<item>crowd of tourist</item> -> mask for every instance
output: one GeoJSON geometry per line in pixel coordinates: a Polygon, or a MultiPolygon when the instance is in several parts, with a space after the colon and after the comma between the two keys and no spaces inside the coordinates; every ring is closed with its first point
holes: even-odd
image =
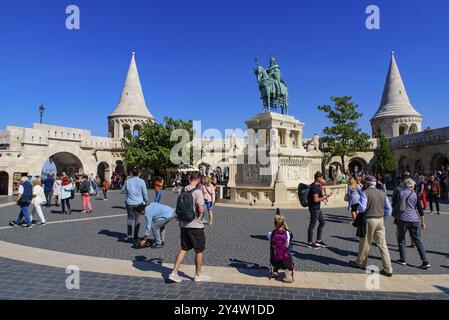
{"type": "Polygon", "coordinates": [[[67,175],[63,172],[61,176],[56,176],[52,174],[48,174],[45,178],[38,176],[25,176],[20,179],[19,184],[16,201],[20,208],[20,212],[18,218],[9,222],[10,226],[21,226],[30,228],[39,221],[33,219],[35,214],[38,216],[40,225],[46,225],[46,220],[41,206],[51,207],[51,206],[54,197],[54,207],[61,207],[60,214],[72,214],[72,206],[71,202],[75,197],[75,192],[79,192],[81,197],[81,213],[93,213],[91,198],[93,196],[100,200],[100,188],[103,192],[103,200],[107,200],[108,183],[93,174],[87,175],[82,175],[77,172],[71,177],[67,175]]]}
{"type": "MultiPolygon", "coordinates": [[[[172,184],[179,194],[175,208],[160,203],[165,180],[158,175],[152,177],[149,184],[154,190],[154,201],[150,201],[146,181],[142,179],[138,168],[133,168],[129,177],[122,178],[118,175],[113,175],[114,179],[111,183],[96,176],[76,173],[71,177],[64,174],[60,177],[49,175],[43,180],[38,177],[21,177],[17,200],[20,210],[18,218],[10,223],[11,227],[21,225],[30,229],[35,221],[33,217],[39,218],[41,226],[47,223],[41,206],[50,206],[54,196],[56,206],[61,206],[61,213],[72,214],[71,203],[77,190],[81,194],[81,213],[92,213],[91,196],[99,198],[101,190],[105,201],[111,184],[115,184],[125,195],[125,202],[127,214],[127,225],[125,241],[133,242],[136,248],[149,247],[155,249],[164,248],[167,224],[174,220],[178,220],[180,231],[180,247],[169,279],[176,283],[183,280],[177,273],[188,251],[193,249],[195,253],[195,281],[206,281],[211,278],[201,272],[203,257],[206,246],[205,225],[213,226],[217,179],[213,172],[209,176],[193,171],[188,176],[188,183],[184,185],[178,172],[172,184]],[[141,215],[146,219],[144,238],[139,237],[141,215]]],[[[381,274],[391,278],[393,274],[393,268],[386,240],[386,219],[393,216],[399,252],[398,264],[406,266],[406,239],[408,233],[411,240],[411,247],[416,247],[422,262],[420,268],[425,269],[430,268],[421,234],[425,227],[425,211],[430,204],[430,215],[435,204],[436,214],[440,214],[439,199],[446,196],[449,189],[447,171],[439,171],[427,176],[405,172],[399,177],[391,198],[387,195],[386,178],[380,174],[371,175],[367,172],[360,171],[356,174],[346,172],[342,178],[348,184],[345,198],[359,242],[357,258],[348,264],[354,268],[366,269],[373,241],[382,260],[381,274]]],[[[271,277],[278,277],[280,268],[286,270],[284,281],[293,283],[295,264],[290,252],[293,233],[287,227],[286,219],[278,209],[274,217],[274,228],[268,235],[270,250],[271,277]]],[[[306,201],[310,217],[307,233],[307,247],[311,249],[327,248],[323,239],[326,222],[320,205],[331,197],[322,173],[316,171],[313,183],[307,187],[306,201]],[[313,236],[318,222],[316,237],[313,236]]]]}

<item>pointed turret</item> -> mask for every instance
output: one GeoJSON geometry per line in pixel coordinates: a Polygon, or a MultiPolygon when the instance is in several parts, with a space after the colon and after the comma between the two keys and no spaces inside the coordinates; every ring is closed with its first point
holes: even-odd
{"type": "Polygon", "coordinates": [[[421,116],[413,107],[410,102],[397,65],[394,53],[392,51],[390,65],[385,84],[380,106],[373,119],[380,117],[410,115],[421,116]]]}
{"type": "Polygon", "coordinates": [[[154,121],[154,118],[147,108],[135,60],[135,53],[133,52],[127,74],[118,105],[112,113],[108,116],[109,128],[109,136],[116,138],[123,138],[126,131],[139,131],[143,122],[148,121],[154,121]]]}
{"type": "Polygon", "coordinates": [[[146,105],[135,60],[135,54],[133,51],[132,55],[131,60],[125,82],[122,91],[119,103],[114,111],[109,116],[136,116],[145,117],[153,119],[153,117],[149,111],[146,105]]]}
{"type": "Polygon", "coordinates": [[[373,129],[373,136],[377,137],[381,134],[390,137],[420,131],[421,127],[422,117],[414,108],[411,104],[408,96],[399,70],[395,58],[394,52],[392,52],[390,64],[380,105],[375,115],[372,117],[371,122],[373,129]]]}

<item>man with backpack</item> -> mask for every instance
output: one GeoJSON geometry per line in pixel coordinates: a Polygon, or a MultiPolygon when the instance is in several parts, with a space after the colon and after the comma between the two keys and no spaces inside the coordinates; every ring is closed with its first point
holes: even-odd
{"type": "Polygon", "coordinates": [[[204,198],[201,190],[197,188],[201,177],[199,172],[192,172],[189,179],[190,183],[182,189],[177,201],[176,212],[180,226],[181,248],[177,255],[175,264],[172,272],[169,276],[169,279],[178,283],[183,279],[178,275],[178,271],[187,251],[194,249],[195,253],[195,272],[194,281],[198,282],[211,280],[209,276],[201,274],[201,269],[203,258],[203,253],[205,249],[205,242],[204,225],[202,221],[204,213],[204,198]]]}
{"type": "Polygon", "coordinates": [[[140,215],[137,211],[137,205],[144,204],[148,203],[148,196],[146,184],[144,180],[139,177],[139,168],[134,167],[131,172],[132,176],[126,180],[121,190],[121,191],[126,193],[126,197],[125,201],[127,213],[127,235],[124,240],[129,241],[133,238],[135,242],[138,240],[140,225],[139,219],[140,215]]]}
{"type": "Polygon", "coordinates": [[[325,220],[320,206],[322,201],[327,200],[331,195],[324,195],[321,188],[324,183],[322,172],[317,171],[314,176],[314,181],[311,185],[309,189],[308,198],[308,205],[310,216],[310,221],[308,229],[308,248],[318,249],[327,246],[322,239],[322,234],[325,223],[325,220]],[[317,240],[315,243],[313,240],[313,235],[317,220],[319,224],[317,232],[317,240]]]}

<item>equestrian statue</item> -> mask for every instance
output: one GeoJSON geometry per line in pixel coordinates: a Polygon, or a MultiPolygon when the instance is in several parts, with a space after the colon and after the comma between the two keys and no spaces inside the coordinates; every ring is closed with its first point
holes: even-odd
{"type": "Polygon", "coordinates": [[[274,56],[270,56],[270,66],[266,69],[260,66],[256,57],[256,67],[254,70],[259,85],[259,89],[261,94],[261,98],[263,102],[263,112],[270,112],[279,108],[280,108],[282,114],[288,114],[288,88],[281,75],[280,68],[276,61],[274,56]]]}

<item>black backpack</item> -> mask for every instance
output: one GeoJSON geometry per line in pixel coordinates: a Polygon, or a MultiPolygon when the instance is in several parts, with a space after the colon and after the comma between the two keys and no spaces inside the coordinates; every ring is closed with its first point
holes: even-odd
{"type": "Polygon", "coordinates": [[[89,193],[90,186],[88,181],[83,181],[80,186],[80,193],[89,193]]]}
{"type": "Polygon", "coordinates": [[[308,195],[309,197],[310,186],[303,183],[299,183],[298,188],[298,196],[300,203],[302,207],[307,207],[309,206],[308,195]]]}
{"type": "Polygon", "coordinates": [[[192,193],[196,190],[198,189],[196,188],[191,189],[193,190],[188,191],[184,188],[183,188],[177,200],[176,210],[176,214],[179,220],[185,222],[190,222],[194,220],[195,218],[195,214],[194,207],[195,205],[192,193]]]}

